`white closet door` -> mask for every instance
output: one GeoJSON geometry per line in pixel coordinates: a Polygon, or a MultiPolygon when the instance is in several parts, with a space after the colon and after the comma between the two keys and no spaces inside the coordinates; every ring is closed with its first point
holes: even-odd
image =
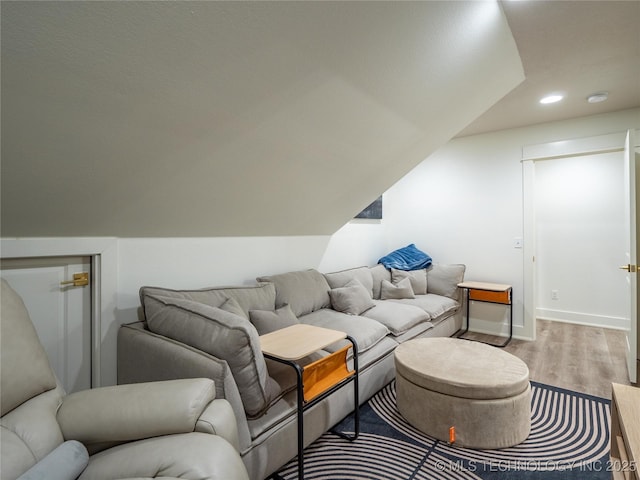
{"type": "Polygon", "coordinates": [[[48,355],[51,366],[68,393],[91,388],[91,285],[77,286],[62,283],[73,279],[74,274],[86,272],[91,280],[90,257],[56,257],[54,258],[2,259],[0,274],[22,297],[42,343],[48,355]]]}

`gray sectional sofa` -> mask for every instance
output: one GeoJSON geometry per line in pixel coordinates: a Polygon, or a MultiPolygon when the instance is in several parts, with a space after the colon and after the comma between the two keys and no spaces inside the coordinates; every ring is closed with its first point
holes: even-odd
{"type": "MultiPolygon", "coordinates": [[[[325,274],[310,270],[259,277],[255,285],[181,291],[155,287],[141,287],[142,321],[120,327],[118,338],[118,382],[122,384],[181,378],[205,377],[215,380],[216,398],[226,398],[232,405],[237,421],[241,456],[252,479],[260,480],[268,477],[297,455],[295,374],[290,367],[265,359],[260,349],[259,335],[299,322],[344,331],[358,343],[359,399],[362,404],[395,377],[393,351],[401,342],[418,337],[449,336],[461,328],[462,294],[456,285],[463,280],[465,265],[434,265],[427,269],[411,271],[389,270],[379,264],[373,267],[361,267],[325,274]]],[[[305,445],[309,444],[353,411],[353,384],[349,384],[305,411],[305,445]]],[[[340,348],[343,344],[337,343],[302,360],[305,365],[340,348]]]]}

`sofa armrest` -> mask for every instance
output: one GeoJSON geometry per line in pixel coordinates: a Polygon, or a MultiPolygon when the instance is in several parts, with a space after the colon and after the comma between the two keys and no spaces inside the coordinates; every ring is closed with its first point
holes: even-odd
{"type": "Polygon", "coordinates": [[[74,393],[65,397],[57,413],[57,419],[65,440],[71,439],[80,441],[86,445],[104,444],[110,442],[118,443],[170,434],[193,432],[199,417],[215,397],[214,382],[209,379],[185,379],[168,381],[98,388],[74,393]]]}
{"type": "Polygon", "coordinates": [[[229,442],[236,450],[240,450],[237,426],[234,413],[230,403],[224,399],[215,399],[204,410],[197,421],[195,431],[220,436],[229,442]]]}
{"type": "Polygon", "coordinates": [[[240,450],[244,451],[251,446],[251,439],[242,401],[236,384],[227,362],[183,343],[151,332],[145,328],[143,321],[121,326],[118,332],[117,351],[118,375],[118,384],[124,384],[186,378],[209,378],[215,381],[216,399],[226,399],[230,404],[236,419],[240,450]]]}

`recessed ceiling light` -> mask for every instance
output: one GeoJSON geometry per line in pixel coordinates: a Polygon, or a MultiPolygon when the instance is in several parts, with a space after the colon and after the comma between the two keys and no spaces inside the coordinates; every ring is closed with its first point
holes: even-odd
{"type": "Polygon", "coordinates": [[[548,104],[555,103],[561,101],[564,97],[563,95],[559,94],[552,94],[544,97],[538,101],[542,104],[548,104]]]}
{"type": "Polygon", "coordinates": [[[608,92],[599,92],[589,95],[587,98],[588,103],[599,103],[607,100],[608,98],[608,92]]]}

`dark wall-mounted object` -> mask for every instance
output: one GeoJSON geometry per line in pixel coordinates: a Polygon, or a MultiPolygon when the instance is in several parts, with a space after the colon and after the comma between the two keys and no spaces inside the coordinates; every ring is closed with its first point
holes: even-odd
{"type": "Polygon", "coordinates": [[[382,219],[382,195],[373,202],[358,214],[355,218],[362,219],[382,219]]]}

